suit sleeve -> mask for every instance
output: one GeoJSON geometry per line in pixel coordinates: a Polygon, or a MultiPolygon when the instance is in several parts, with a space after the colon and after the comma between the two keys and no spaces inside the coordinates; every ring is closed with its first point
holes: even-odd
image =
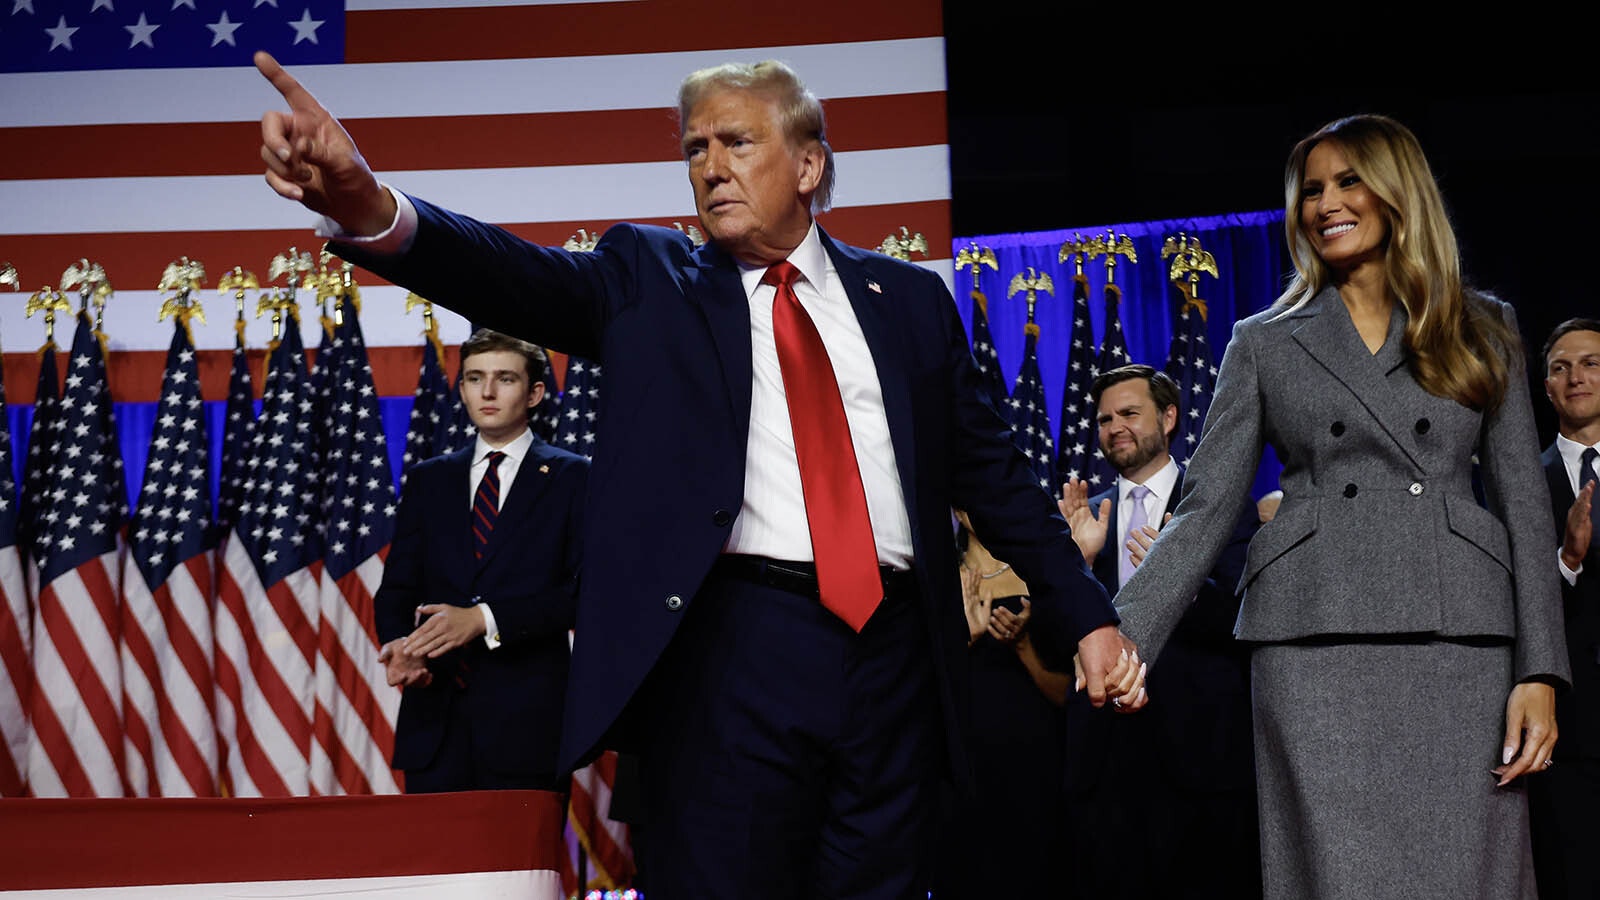
{"type": "Polygon", "coordinates": [[[954,302],[940,280],[938,288],[948,311],[945,325],[947,344],[944,364],[950,379],[949,391],[955,405],[950,441],[951,501],[968,514],[976,534],[997,558],[1008,562],[1028,585],[1033,611],[1029,629],[1042,660],[1053,669],[1070,671],[1070,661],[1078,640],[1095,629],[1118,621],[1105,589],[1087,568],[1050,493],[1042,487],[1021,452],[1012,443],[1008,427],[985,397],[954,302]]]}
{"type": "Polygon", "coordinates": [[[1123,631],[1139,646],[1143,658],[1154,663],[1187,607],[1234,536],[1241,509],[1249,494],[1265,443],[1264,408],[1248,319],[1236,323],[1221,364],[1212,403],[1203,426],[1201,439],[1185,473],[1185,492],[1176,512],[1136,571],[1117,593],[1117,609],[1123,617],[1123,631]]]}
{"type": "Polygon", "coordinates": [[[561,529],[562,551],[558,571],[553,573],[531,573],[522,583],[526,589],[518,593],[504,593],[482,597],[494,612],[501,639],[508,647],[524,641],[544,639],[567,632],[575,626],[582,538],[582,514],[588,467],[587,461],[575,460],[562,465],[557,483],[541,501],[554,507],[546,526],[561,529]]]}
{"type": "MultiPolygon", "coordinates": [[[[1538,457],[1538,444],[1524,360],[1518,339],[1515,350],[1507,352],[1508,386],[1500,406],[1486,416],[1478,455],[1488,506],[1505,524],[1510,545],[1515,596],[1516,645],[1515,674],[1518,681],[1539,677],[1571,682],[1570,668],[1565,647],[1559,574],[1551,560],[1550,548],[1559,544],[1552,525],[1548,482],[1538,457]]],[[[1514,311],[1509,305],[1497,302],[1501,316],[1515,335],[1517,327],[1514,311]]]]}
{"type": "Polygon", "coordinates": [[[1193,605],[1184,613],[1175,631],[1192,642],[1232,644],[1242,598],[1238,588],[1245,569],[1249,544],[1259,527],[1259,517],[1254,503],[1245,503],[1242,507],[1216,564],[1198,590],[1193,605]]]}
{"type": "Polygon", "coordinates": [[[374,598],[375,627],[380,645],[410,634],[415,629],[415,608],[424,602],[424,558],[426,543],[425,524],[427,520],[424,495],[427,473],[414,468],[404,484],[396,515],[395,531],[378,590],[374,598]]]}

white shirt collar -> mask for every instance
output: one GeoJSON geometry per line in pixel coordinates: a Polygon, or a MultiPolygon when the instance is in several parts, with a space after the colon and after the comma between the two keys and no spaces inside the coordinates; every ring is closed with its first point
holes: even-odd
{"type": "MultiPolygon", "coordinates": [[[[1167,463],[1143,483],[1160,502],[1162,507],[1168,505],[1174,492],[1180,471],[1176,461],[1169,456],[1167,463]]],[[[1136,484],[1125,477],[1118,476],[1118,497],[1119,503],[1128,499],[1128,494],[1136,484]]]]}
{"type": "Polygon", "coordinates": [[[534,435],[529,427],[503,447],[496,448],[489,445],[480,434],[476,439],[472,464],[477,465],[482,464],[489,453],[498,450],[505,453],[514,462],[519,465],[525,457],[532,445],[534,435]]]}
{"type": "MultiPolygon", "coordinates": [[[[817,226],[813,220],[805,237],[786,260],[797,268],[806,281],[821,292],[828,263],[827,254],[821,242],[817,226]]],[[[759,286],[768,266],[750,265],[740,261],[738,265],[741,273],[741,280],[747,297],[752,296],[759,286]]]]}

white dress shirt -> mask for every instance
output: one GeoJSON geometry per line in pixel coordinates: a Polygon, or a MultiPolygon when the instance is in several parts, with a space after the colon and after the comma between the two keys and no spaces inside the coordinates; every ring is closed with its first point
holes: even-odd
{"type": "MultiPolygon", "coordinates": [[[[802,275],[793,285],[797,298],[814,323],[828,353],[841,394],[857,464],[860,471],[879,562],[900,569],[909,568],[912,558],[910,527],[875,363],[849,298],[813,224],[804,239],[788,259],[802,275]]],[[[724,549],[728,552],[802,561],[814,560],[787,401],[775,342],[772,311],[776,287],[760,283],[767,267],[739,265],[750,308],[753,373],[751,412],[747,446],[743,504],[724,549]]]]}
{"type": "MultiPolygon", "coordinates": [[[[508,495],[522,462],[532,445],[533,437],[531,430],[525,428],[518,436],[503,446],[493,447],[480,435],[476,438],[469,474],[469,480],[467,496],[469,512],[474,503],[477,490],[488,469],[488,457],[491,452],[498,451],[506,454],[497,467],[500,502],[508,495]]],[[[501,645],[496,621],[488,602],[481,602],[474,605],[482,613],[485,625],[484,641],[491,650],[501,645]]]]}
{"type": "MultiPolygon", "coordinates": [[[[1584,445],[1558,434],[1555,443],[1557,450],[1566,470],[1570,486],[1575,498],[1579,489],[1580,477],[1581,457],[1585,450],[1590,449],[1590,445],[1584,445]]],[[[1563,577],[1569,585],[1575,586],[1578,577],[1585,568],[1582,562],[1576,570],[1567,567],[1560,557],[1560,547],[1558,543],[1558,567],[1563,577]]],[[[1600,476],[1600,471],[1596,471],[1597,476],[1600,476]]]]}

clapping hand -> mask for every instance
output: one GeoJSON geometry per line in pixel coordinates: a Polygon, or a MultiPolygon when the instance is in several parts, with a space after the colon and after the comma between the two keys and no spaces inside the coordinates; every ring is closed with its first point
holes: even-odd
{"type": "Polygon", "coordinates": [[[1070,527],[1072,536],[1087,564],[1092,565],[1096,556],[1105,546],[1111,503],[1109,499],[1101,502],[1097,511],[1091,509],[1088,500],[1089,496],[1087,483],[1079,479],[1071,479],[1062,485],[1062,493],[1058,501],[1058,508],[1070,527]]]}
{"type": "Polygon", "coordinates": [[[382,646],[377,660],[386,667],[386,682],[391,686],[397,686],[402,688],[425,687],[431,683],[432,675],[426,666],[425,657],[408,653],[403,650],[404,639],[397,639],[382,646]]]}
{"type": "MultiPolygon", "coordinates": [[[[1141,563],[1158,536],[1159,532],[1155,526],[1147,524],[1130,534],[1130,539],[1126,542],[1126,546],[1130,553],[1130,560],[1135,569],[1141,563]]],[[[1163,526],[1172,518],[1169,512],[1163,520],[1163,526]]]]}
{"type": "Polygon", "coordinates": [[[1595,482],[1591,480],[1580,489],[1568,512],[1560,551],[1562,562],[1570,570],[1576,571],[1583,563],[1593,534],[1593,525],[1591,514],[1595,482]]]}

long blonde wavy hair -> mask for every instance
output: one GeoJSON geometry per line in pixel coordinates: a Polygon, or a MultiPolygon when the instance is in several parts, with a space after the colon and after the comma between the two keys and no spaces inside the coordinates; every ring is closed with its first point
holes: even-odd
{"type": "Polygon", "coordinates": [[[1285,171],[1285,224],[1288,246],[1296,274],[1275,304],[1288,312],[1299,309],[1334,279],[1331,270],[1316,253],[1301,224],[1301,203],[1307,158],[1314,147],[1327,140],[1342,150],[1351,168],[1380,201],[1387,234],[1383,265],[1386,288],[1409,314],[1404,336],[1414,377],[1427,392],[1485,411],[1498,407],[1508,385],[1507,355],[1521,351],[1519,341],[1503,320],[1466,301],[1458,246],[1433,174],[1414,135],[1397,121],[1380,115],[1359,115],[1334,120],[1299,142],[1291,152],[1285,171]]]}

